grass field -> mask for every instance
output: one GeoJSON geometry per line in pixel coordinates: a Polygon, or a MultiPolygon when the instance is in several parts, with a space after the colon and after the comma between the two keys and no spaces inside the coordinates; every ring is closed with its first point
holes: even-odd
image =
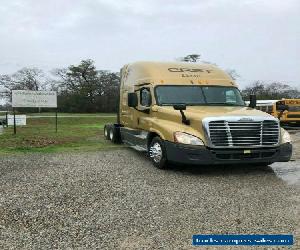
{"type": "MultiPolygon", "coordinates": [[[[113,117],[111,116],[116,116],[116,114],[108,113],[58,113],[58,116],[75,116],[75,117],[79,116],[90,117],[103,116],[107,117],[108,116],[113,117]]],[[[55,113],[53,112],[47,112],[43,113],[34,113],[26,114],[30,117],[41,116],[55,116],[55,113]]]]}
{"type": "MultiPolygon", "coordinates": [[[[0,154],[7,154],[25,152],[51,152],[74,151],[89,151],[107,149],[121,147],[120,145],[116,145],[104,140],[103,133],[103,128],[105,123],[115,122],[116,118],[113,114],[59,114],[59,116],[67,115],[75,117],[58,117],[58,133],[55,132],[55,118],[51,117],[33,118],[27,118],[27,126],[23,126],[17,127],[17,134],[13,135],[13,128],[11,127],[4,129],[4,133],[0,135],[0,154]],[[95,117],[103,115],[109,117],[95,117]],[[77,116],[82,115],[82,118],[77,116]]],[[[37,115],[47,116],[52,114],[46,113],[36,114],[37,115]]]]}

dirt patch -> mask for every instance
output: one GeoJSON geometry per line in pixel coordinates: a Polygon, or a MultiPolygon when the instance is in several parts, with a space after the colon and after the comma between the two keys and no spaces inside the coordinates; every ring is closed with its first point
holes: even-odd
{"type": "Polygon", "coordinates": [[[59,145],[75,141],[75,139],[73,138],[64,138],[60,139],[56,138],[38,137],[40,138],[24,138],[20,144],[20,147],[25,148],[40,148],[49,146],[54,145],[59,145]]]}
{"type": "Polygon", "coordinates": [[[59,144],[59,142],[53,139],[43,138],[37,138],[35,139],[24,139],[21,144],[22,147],[45,147],[51,145],[55,145],[59,144]]]}

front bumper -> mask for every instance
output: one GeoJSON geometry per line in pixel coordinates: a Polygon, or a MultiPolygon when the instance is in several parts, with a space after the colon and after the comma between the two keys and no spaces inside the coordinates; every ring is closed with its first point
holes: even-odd
{"type": "Polygon", "coordinates": [[[256,148],[250,149],[246,148],[240,149],[218,149],[208,148],[205,146],[194,146],[181,144],[165,141],[165,146],[168,160],[177,163],[190,164],[205,165],[214,164],[255,163],[261,163],[286,162],[290,160],[292,153],[292,145],[289,143],[282,144],[275,148],[256,148]]]}

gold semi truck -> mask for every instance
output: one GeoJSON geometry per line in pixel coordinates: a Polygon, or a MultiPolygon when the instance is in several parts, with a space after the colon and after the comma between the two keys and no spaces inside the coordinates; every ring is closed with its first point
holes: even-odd
{"type": "Polygon", "coordinates": [[[255,96],[251,96],[249,106],[246,105],[236,84],[230,76],[216,66],[205,64],[153,62],[137,62],[123,66],[121,70],[121,79],[118,118],[116,124],[106,124],[104,128],[104,137],[114,143],[124,143],[139,151],[146,151],[154,165],[159,168],[166,168],[169,162],[187,164],[207,165],[212,164],[258,164],[265,165],[280,161],[289,161],[292,153],[292,147],[289,133],[281,128],[278,119],[264,112],[255,109],[256,100],[255,96]]]}

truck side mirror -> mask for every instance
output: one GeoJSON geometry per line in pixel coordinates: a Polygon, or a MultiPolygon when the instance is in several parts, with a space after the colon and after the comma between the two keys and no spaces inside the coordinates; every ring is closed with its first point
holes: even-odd
{"type": "Polygon", "coordinates": [[[252,94],[250,96],[250,100],[249,107],[254,108],[256,107],[256,95],[252,94]]]}
{"type": "Polygon", "coordinates": [[[152,106],[151,105],[151,94],[149,89],[147,88],[143,88],[142,90],[141,88],[140,95],[140,102],[141,106],[148,107],[152,106]]]}
{"type": "Polygon", "coordinates": [[[188,125],[190,125],[190,120],[187,119],[183,111],[184,110],[186,110],[186,105],[184,104],[177,104],[173,105],[174,110],[179,110],[181,114],[182,118],[182,123],[188,125]]]}
{"type": "Polygon", "coordinates": [[[186,110],[186,105],[184,104],[176,104],[172,106],[174,107],[173,108],[176,110],[186,110]]]}
{"type": "Polygon", "coordinates": [[[289,106],[284,104],[276,104],[276,109],[279,111],[283,111],[281,112],[285,111],[288,111],[289,110],[289,106]]]}
{"type": "Polygon", "coordinates": [[[135,92],[133,93],[128,93],[128,106],[131,107],[136,107],[138,104],[138,98],[136,93],[135,92]]]}

